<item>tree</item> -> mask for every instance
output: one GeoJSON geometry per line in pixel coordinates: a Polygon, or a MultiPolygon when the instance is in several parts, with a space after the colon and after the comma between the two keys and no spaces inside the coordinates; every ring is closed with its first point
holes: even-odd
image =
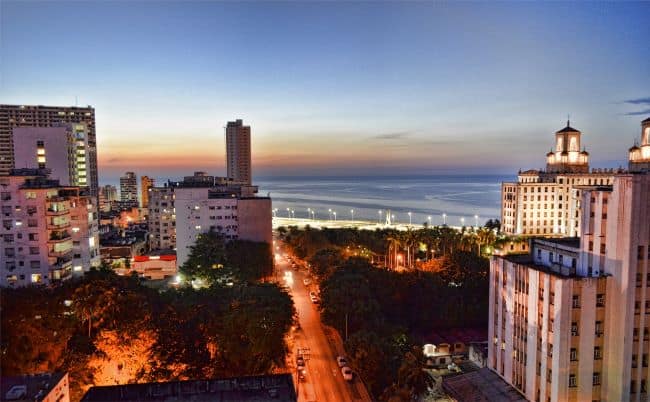
{"type": "Polygon", "coordinates": [[[217,281],[224,273],[223,271],[219,272],[219,268],[223,268],[223,264],[225,260],[225,243],[222,235],[211,229],[209,232],[198,235],[195,244],[190,247],[190,252],[187,261],[180,267],[180,271],[189,282],[195,279],[201,279],[210,283],[217,281]]]}
{"type": "Polygon", "coordinates": [[[413,347],[412,350],[406,353],[398,371],[398,387],[407,391],[411,399],[415,399],[424,393],[433,386],[433,379],[427,372],[423,370],[423,357],[421,349],[417,347],[413,347]]]}
{"type": "Polygon", "coordinates": [[[242,240],[232,240],[225,245],[225,257],[224,262],[226,266],[232,269],[235,276],[240,280],[244,282],[254,282],[273,274],[273,256],[270,244],[263,242],[257,242],[242,240]]]}
{"type": "Polygon", "coordinates": [[[313,273],[320,277],[325,278],[329,276],[333,272],[335,268],[341,264],[343,257],[338,249],[331,248],[327,248],[318,251],[310,258],[309,262],[313,273]]]}

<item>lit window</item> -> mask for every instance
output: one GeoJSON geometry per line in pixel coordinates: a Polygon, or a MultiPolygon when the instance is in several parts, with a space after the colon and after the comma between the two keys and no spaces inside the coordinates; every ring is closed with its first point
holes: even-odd
{"type": "Polygon", "coordinates": [[[81,265],[77,265],[73,267],[73,270],[76,272],[80,272],[82,271],[82,267],[81,265]]]}
{"type": "Polygon", "coordinates": [[[31,282],[34,283],[40,283],[42,280],[42,278],[41,274],[31,274],[31,282]]]}
{"type": "Polygon", "coordinates": [[[78,227],[74,227],[73,226],[72,231],[75,233],[79,232],[80,228],[78,227]]]}
{"type": "Polygon", "coordinates": [[[95,245],[95,238],[93,237],[89,237],[88,242],[89,240],[89,245],[90,247],[94,247],[95,245]]]}
{"type": "Polygon", "coordinates": [[[197,230],[201,230],[201,226],[200,225],[196,225],[195,228],[197,230]]]}

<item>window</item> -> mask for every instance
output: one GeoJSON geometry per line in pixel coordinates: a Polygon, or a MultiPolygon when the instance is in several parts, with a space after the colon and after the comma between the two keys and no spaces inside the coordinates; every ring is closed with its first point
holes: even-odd
{"type": "Polygon", "coordinates": [[[605,295],[603,294],[597,294],[596,299],[596,307],[604,307],[605,303],[605,295]]]}
{"type": "Polygon", "coordinates": [[[638,273],[636,275],[636,287],[641,287],[642,281],[642,274],[638,273]]]}
{"type": "Polygon", "coordinates": [[[580,308],[580,296],[578,295],[573,295],[572,298],[572,302],[573,308],[580,308]]]}
{"type": "Polygon", "coordinates": [[[635,394],[636,392],[636,382],[635,380],[631,380],[630,385],[630,394],[635,394]]]}
{"type": "Polygon", "coordinates": [[[600,246],[600,254],[605,254],[606,252],[606,248],[604,243],[603,242],[600,246]]]}
{"type": "Polygon", "coordinates": [[[574,388],[578,386],[577,385],[576,377],[574,374],[570,374],[569,377],[569,386],[570,388],[574,388]]]}
{"type": "Polygon", "coordinates": [[[572,348],[570,350],[570,360],[572,361],[576,361],[578,360],[577,355],[577,350],[578,349],[572,348]]]}
{"type": "Polygon", "coordinates": [[[638,246],[637,255],[637,259],[639,260],[643,260],[644,254],[643,246],[638,246]]]}
{"type": "Polygon", "coordinates": [[[600,360],[602,357],[601,349],[599,346],[595,346],[597,347],[594,347],[594,360],[600,360]]]}
{"type": "Polygon", "coordinates": [[[578,336],[579,334],[578,330],[578,326],[577,322],[572,322],[571,325],[571,335],[574,336],[578,336]]]}
{"type": "Polygon", "coordinates": [[[30,256],[31,255],[38,255],[39,253],[39,247],[29,247],[30,256]]]}
{"type": "Polygon", "coordinates": [[[603,326],[601,321],[596,321],[595,330],[595,334],[597,337],[602,336],[603,332],[603,326]]]}
{"type": "Polygon", "coordinates": [[[592,384],[595,385],[600,385],[601,378],[600,377],[600,373],[598,372],[594,372],[593,375],[592,380],[593,378],[592,384]]]}
{"type": "Polygon", "coordinates": [[[30,261],[30,265],[31,269],[40,269],[41,265],[40,266],[40,261],[36,260],[37,261],[30,261]]]}

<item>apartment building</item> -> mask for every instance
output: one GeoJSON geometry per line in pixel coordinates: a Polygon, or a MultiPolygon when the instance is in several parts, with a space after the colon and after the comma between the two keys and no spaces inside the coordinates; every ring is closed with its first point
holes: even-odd
{"type": "Polygon", "coordinates": [[[24,167],[15,164],[14,155],[14,145],[19,139],[20,132],[14,134],[13,129],[21,127],[50,127],[57,126],[63,123],[75,123],[85,125],[87,146],[86,162],[87,166],[87,184],[90,189],[90,194],[94,196],[98,195],[97,152],[95,117],[95,111],[93,107],[59,106],[7,105],[2,104],[0,108],[0,175],[8,175],[11,169],[24,167]]]}
{"type": "Polygon", "coordinates": [[[125,206],[132,206],[137,207],[139,204],[138,200],[137,183],[137,177],[134,172],[126,172],[124,176],[120,177],[120,199],[121,203],[125,206]]]}
{"type": "Polygon", "coordinates": [[[141,207],[147,209],[149,204],[149,189],[155,185],[155,180],[147,176],[141,176],[141,184],[140,188],[141,194],[141,207]]]}
{"type": "Polygon", "coordinates": [[[650,327],[650,174],[641,172],[616,174],[610,185],[579,186],[580,196],[582,238],[531,239],[531,252],[526,255],[494,256],[491,262],[488,366],[533,401],[639,401],[648,399],[650,327]]]}
{"type": "Polygon", "coordinates": [[[252,181],[251,143],[251,131],[250,126],[243,126],[243,120],[239,119],[233,122],[228,122],[226,128],[226,150],[227,178],[235,182],[251,185],[252,181]]]}
{"type": "Polygon", "coordinates": [[[149,192],[148,218],[149,240],[149,249],[156,250],[176,249],[176,218],[174,200],[174,193],[175,183],[169,183],[162,187],[151,187],[149,192]]]}
{"type": "Polygon", "coordinates": [[[567,121],[567,126],[555,133],[555,149],[547,154],[546,170],[528,170],[519,172],[517,182],[502,182],[502,208],[501,213],[502,231],[508,235],[571,237],[581,235],[581,212],[579,207],[580,191],[576,186],[611,185],[615,174],[623,172],[621,170],[607,169],[589,169],[589,153],[581,147],[581,131],[572,128],[567,121]]]}
{"type": "Polygon", "coordinates": [[[2,226],[0,230],[2,248],[0,252],[2,273],[0,277],[0,286],[23,286],[31,284],[45,284],[69,278],[73,274],[82,274],[93,266],[99,266],[98,218],[93,196],[84,188],[69,186],[63,186],[57,181],[47,177],[47,171],[34,169],[17,169],[9,176],[0,177],[0,210],[2,214],[2,226]]]}
{"type": "Polygon", "coordinates": [[[174,202],[176,214],[176,240],[177,260],[180,267],[185,262],[189,254],[190,248],[200,234],[213,230],[222,234],[226,240],[238,239],[272,243],[272,222],[271,201],[270,197],[259,197],[255,195],[257,188],[253,186],[226,184],[203,185],[199,186],[186,183],[178,186],[174,191],[174,202]]]}
{"type": "Polygon", "coordinates": [[[640,143],[636,143],[629,151],[629,169],[631,172],[650,171],[650,118],[644,119],[641,124],[641,139],[640,143]]]}
{"type": "Polygon", "coordinates": [[[25,168],[32,169],[50,169],[50,178],[57,180],[63,185],[85,187],[89,187],[88,155],[89,150],[87,125],[80,123],[63,123],[50,127],[17,127],[12,130],[14,138],[14,165],[21,169],[25,168]]]}
{"type": "Polygon", "coordinates": [[[118,201],[118,195],[116,187],[112,185],[107,185],[99,187],[99,210],[103,212],[107,212],[111,210],[112,203],[118,201]]]}

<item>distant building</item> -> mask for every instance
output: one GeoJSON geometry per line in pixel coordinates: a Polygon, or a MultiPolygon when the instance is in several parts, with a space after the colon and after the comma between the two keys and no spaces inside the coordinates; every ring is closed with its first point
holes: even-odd
{"type": "Polygon", "coordinates": [[[157,250],[144,255],[136,255],[132,257],[129,269],[117,270],[118,274],[128,275],[132,272],[136,273],[141,277],[151,280],[162,280],[175,277],[178,271],[176,263],[176,253],[172,250],[157,250]]]}
{"type": "Polygon", "coordinates": [[[19,127],[51,127],[66,123],[79,123],[85,125],[86,129],[87,151],[86,159],[87,181],[91,195],[97,196],[98,188],[95,116],[95,111],[93,107],[54,106],[0,105],[0,175],[9,175],[11,168],[23,168],[14,163],[14,144],[21,139],[13,134],[13,129],[19,127]]]}
{"type": "Polygon", "coordinates": [[[80,274],[100,264],[98,234],[98,217],[94,199],[87,190],[77,187],[60,185],[56,180],[49,179],[43,170],[17,169],[10,176],[0,177],[0,205],[2,217],[0,252],[3,270],[0,279],[0,286],[22,286],[30,284],[45,284],[69,278],[73,273],[80,274]]]}
{"type": "Polygon", "coordinates": [[[253,186],[228,184],[217,184],[220,180],[212,181],[216,184],[202,183],[200,185],[187,182],[180,183],[174,190],[174,204],[176,219],[176,246],[179,266],[185,262],[189,254],[190,248],[195,242],[199,234],[213,230],[222,234],[226,240],[238,239],[272,243],[272,222],[271,201],[269,197],[256,197],[257,187],[253,186]]]}
{"type": "Polygon", "coordinates": [[[641,144],[635,144],[629,151],[629,170],[633,172],[650,171],[650,118],[644,119],[641,124],[642,128],[641,137],[641,144]]]}
{"type": "Polygon", "coordinates": [[[51,373],[45,374],[28,375],[11,377],[4,377],[0,378],[0,401],[37,402],[70,402],[69,379],[67,373],[51,373]]]}
{"type": "Polygon", "coordinates": [[[90,183],[90,176],[88,160],[90,149],[88,141],[88,130],[85,124],[79,123],[61,123],[57,126],[45,127],[17,127],[13,129],[14,145],[14,163],[17,168],[42,169],[49,169],[51,178],[57,180],[63,185],[89,187],[90,183]]]}
{"type": "Polygon", "coordinates": [[[141,207],[147,209],[149,204],[149,189],[155,185],[155,180],[147,176],[141,176],[141,188],[140,186],[141,194],[141,207]]]}
{"type": "Polygon", "coordinates": [[[226,128],[227,172],[227,177],[231,180],[235,182],[251,185],[252,181],[251,144],[251,131],[250,126],[244,126],[242,120],[239,119],[233,122],[228,122],[226,128]]]}
{"type": "Polygon", "coordinates": [[[615,174],[622,172],[611,169],[594,169],[589,172],[589,154],[581,146],[581,132],[571,127],[567,121],[567,126],[555,133],[555,149],[547,154],[546,170],[528,170],[519,173],[517,182],[502,182],[502,193],[501,228],[503,232],[509,235],[571,237],[581,235],[581,211],[579,205],[580,191],[576,186],[611,185],[615,174]]]}
{"type": "Polygon", "coordinates": [[[120,201],[126,205],[137,207],[139,205],[138,200],[137,181],[137,177],[134,172],[126,172],[124,176],[120,177],[120,201]]]}
{"type": "Polygon", "coordinates": [[[98,195],[99,203],[99,210],[103,212],[107,212],[111,210],[112,206],[118,199],[117,190],[115,186],[110,185],[106,185],[99,188],[99,197],[98,195]]]}
{"type": "Polygon", "coordinates": [[[650,289],[650,173],[622,173],[614,176],[611,185],[595,184],[579,187],[580,197],[582,238],[532,239],[530,255],[493,256],[490,269],[490,282],[488,367],[524,394],[530,401],[604,401],[647,400],[648,394],[650,331],[650,294],[644,289],[650,289]]]}

